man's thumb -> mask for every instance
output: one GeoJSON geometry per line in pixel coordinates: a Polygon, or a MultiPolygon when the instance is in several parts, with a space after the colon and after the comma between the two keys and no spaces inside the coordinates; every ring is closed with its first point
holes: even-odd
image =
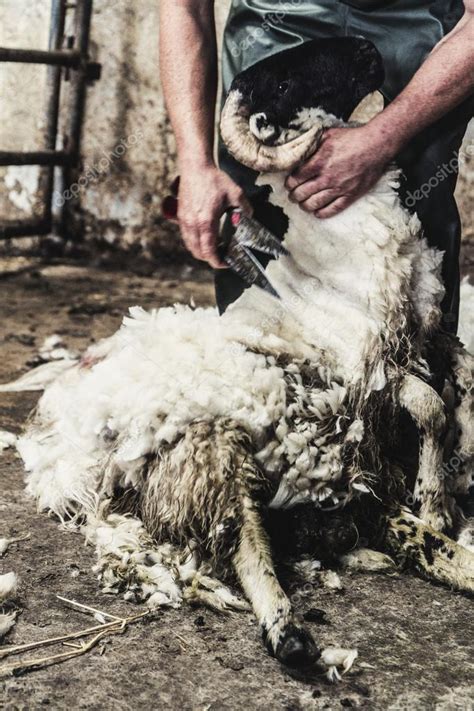
{"type": "Polygon", "coordinates": [[[239,188],[230,195],[229,194],[231,206],[240,208],[246,216],[251,217],[253,213],[253,209],[251,204],[242,190],[239,188]]]}

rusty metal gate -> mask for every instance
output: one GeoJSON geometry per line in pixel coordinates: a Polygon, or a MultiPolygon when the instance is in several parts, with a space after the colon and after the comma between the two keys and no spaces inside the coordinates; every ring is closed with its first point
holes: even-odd
{"type": "Polygon", "coordinates": [[[80,166],[80,142],[87,83],[100,78],[101,65],[89,61],[89,38],[93,0],[77,0],[73,3],[62,0],[51,0],[51,13],[48,50],[0,48],[0,62],[11,62],[48,65],[47,80],[46,121],[44,136],[44,146],[41,150],[24,152],[0,150],[0,166],[41,165],[40,192],[43,213],[37,218],[10,221],[0,219],[0,239],[26,236],[47,235],[53,231],[62,235],[66,234],[68,207],[66,203],[57,213],[53,213],[53,193],[56,180],[62,192],[72,181],[80,166]],[[62,138],[62,147],[57,151],[60,102],[62,84],[66,79],[69,83],[67,117],[62,138]],[[66,12],[74,10],[74,34],[65,38],[66,12]]]}

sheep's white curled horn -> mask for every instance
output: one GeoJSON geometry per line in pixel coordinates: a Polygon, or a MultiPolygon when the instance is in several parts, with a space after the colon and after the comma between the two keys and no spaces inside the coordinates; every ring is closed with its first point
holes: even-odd
{"type": "Polygon", "coordinates": [[[246,117],[239,111],[241,98],[239,90],[234,90],[229,93],[222,112],[220,127],[222,138],[232,156],[244,165],[260,172],[268,172],[291,171],[304,161],[317,150],[324,129],[321,124],[313,126],[309,130],[285,144],[277,146],[266,146],[258,141],[249,129],[248,117],[246,117]]]}

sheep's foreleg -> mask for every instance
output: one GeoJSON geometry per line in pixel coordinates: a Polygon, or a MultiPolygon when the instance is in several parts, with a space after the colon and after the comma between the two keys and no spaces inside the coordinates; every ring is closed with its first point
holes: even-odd
{"type": "Polygon", "coordinates": [[[420,441],[419,469],[413,494],[414,498],[414,509],[423,521],[437,530],[448,530],[453,524],[453,509],[454,503],[447,493],[445,483],[445,474],[443,470],[443,445],[442,441],[446,426],[446,419],[443,401],[430,386],[415,376],[408,375],[404,379],[399,392],[400,403],[409,413],[419,429],[420,441]]]}
{"type": "MultiPolygon", "coordinates": [[[[454,451],[451,457],[447,462],[446,467],[453,480],[452,485],[453,492],[462,496],[467,496],[474,485],[473,476],[474,450],[474,401],[473,397],[474,381],[474,357],[458,345],[454,350],[453,357],[453,368],[456,390],[455,422],[457,430],[457,439],[454,451]]],[[[474,517],[471,510],[468,514],[470,518],[461,517],[457,542],[474,552],[474,517]]]]}
{"type": "Polygon", "coordinates": [[[472,475],[474,460],[474,357],[459,346],[453,354],[453,368],[456,396],[454,416],[457,430],[456,436],[455,450],[451,459],[447,462],[448,468],[453,478],[453,490],[457,493],[466,494],[473,483],[472,475]]]}
{"type": "Polygon", "coordinates": [[[276,577],[270,552],[268,539],[255,503],[247,493],[242,493],[242,525],[238,549],[233,559],[234,566],[244,591],[252,605],[258,621],[261,626],[264,641],[270,653],[283,663],[292,666],[300,666],[310,663],[319,657],[319,651],[308,633],[294,622],[290,601],[282,589],[276,577]]]}

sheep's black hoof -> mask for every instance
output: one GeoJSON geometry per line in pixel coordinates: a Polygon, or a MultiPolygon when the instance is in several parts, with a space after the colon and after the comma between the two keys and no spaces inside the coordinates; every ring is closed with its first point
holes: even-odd
{"type": "Polygon", "coordinates": [[[320,656],[320,651],[317,647],[311,636],[307,631],[292,624],[288,624],[284,630],[280,638],[275,654],[275,656],[281,663],[291,667],[305,667],[314,663],[320,656]]]}

